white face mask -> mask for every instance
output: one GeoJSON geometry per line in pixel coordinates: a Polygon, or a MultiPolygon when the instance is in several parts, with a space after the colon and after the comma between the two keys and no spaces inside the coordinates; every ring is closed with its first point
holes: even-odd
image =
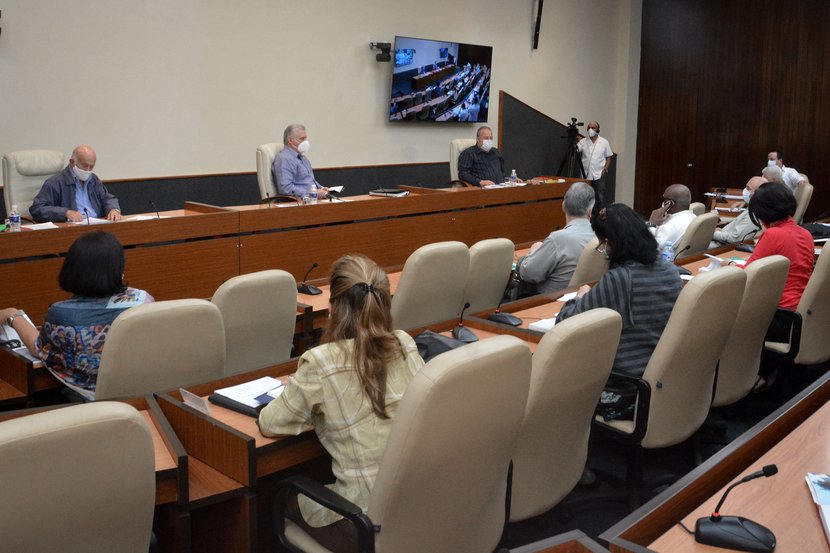
{"type": "Polygon", "coordinates": [[[482,141],[481,149],[485,152],[489,152],[493,147],[493,140],[491,139],[486,139],[482,141]]]}
{"type": "Polygon", "coordinates": [[[307,154],[310,148],[310,144],[308,140],[303,140],[297,147],[298,152],[301,154],[307,154]]]}
{"type": "Polygon", "coordinates": [[[768,166],[771,167],[776,166],[777,164],[777,160],[768,160],[768,166]]]}
{"type": "Polygon", "coordinates": [[[92,174],[92,171],[87,171],[80,169],[77,165],[73,166],[73,171],[77,178],[82,182],[84,182],[88,180],[92,174]]]}
{"type": "Polygon", "coordinates": [[[589,128],[588,131],[589,137],[594,138],[592,137],[596,137],[598,133],[593,128],[589,128]]]}
{"type": "Polygon", "coordinates": [[[748,188],[744,188],[742,192],[742,195],[744,203],[747,204],[749,203],[751,196],[751,192],[748,188]]]}

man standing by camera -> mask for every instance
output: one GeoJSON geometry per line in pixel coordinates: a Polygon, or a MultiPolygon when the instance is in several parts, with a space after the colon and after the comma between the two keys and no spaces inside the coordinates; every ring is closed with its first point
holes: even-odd
{"type": "Polygon", "coordinates": [[[606,187],[606,177],[611,164],[613,152],[607,139],[599,136],[600,127],[597,121],[589,121],[588,126],[588,137],[584,138],[577,143],[577,150],[581,156],[581,162],[586,179],[590,180],[596,195],[596,204],[595,209],[600,209],[606,205],[605,191],[606,187]]]}

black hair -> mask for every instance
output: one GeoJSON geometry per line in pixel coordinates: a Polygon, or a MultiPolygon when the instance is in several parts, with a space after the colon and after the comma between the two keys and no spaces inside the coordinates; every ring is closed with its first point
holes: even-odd
{"type": "Polygon", "coordinates": [[[759,226],[760,220],[769,225],[786,219],[794,215],[797,205],[794,195],[786,185],[772,182],[765,182],[760,185],[751,197],[748,207],[751,219],[759,226]]]}
{"type": "Polygon", "coordinates": [[[617,202],[595,212],[591,222],[591,226],[600,242],[607,241],[610,247],[609,256],[611,267],[619,266],[629,261],[635,261],[645,265],[653,264],[658,256],[656,241],[643,220],[631,207],[617,202]]]}
{"type": "Polygon", "coordinates": [[[777,154],[777,159],[783,160],[786,157],[783,155],[783,151],[780,149],[772,149],[768,151],[771,152],[769,153],[774,152],[777,154]]]}
{"type": "Polygon", "coordinates": [[[70,247],[59,274],[59,284],[62,289],[76,296],[99,298],[110,296],[124,290],[123,278],[125,262],[123,247],[114,235],[101,231],[93,231],[81,236],[70,247]]]}

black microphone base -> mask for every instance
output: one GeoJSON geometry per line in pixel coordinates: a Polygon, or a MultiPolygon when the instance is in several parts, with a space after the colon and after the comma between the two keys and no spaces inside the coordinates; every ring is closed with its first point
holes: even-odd
{"type": "Polygon", "coordinates": [[[514,326],[518,326],[522,324],[522,319],[519,318],[509,313],[499,312],[494,312],[487,318],[494,322],[511,325],[514,326]]]}
{"type": "Polygon", "coordinates": [[[478,337],[469,329],[464,326],[458,325],[452,329],[452,335],[455,339],[466,343],[470,343],[478,341],[478,337]]]}
{"type": "Polygon", "coordinates": [[[298,285],[297,289],[299,293],[309,295],[318,295],[322,293],[321,289],[313,285],[304,283],[299,285],[298,285]]]}
{"type": "Polygon", "coordinates": [[[775,549],[776,541],[774,534],[767,528],[748,519],[736,516],[723,516],[718,520],[713,520],[709,517],[698,519],[695,530],[695,538],[698,543],[735,550],[759,553],[770,553],[775,549]]]}

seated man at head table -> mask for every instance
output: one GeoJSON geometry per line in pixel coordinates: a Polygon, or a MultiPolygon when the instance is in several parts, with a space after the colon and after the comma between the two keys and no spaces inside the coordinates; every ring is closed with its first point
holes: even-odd
{"type": "Polygon", "coordinates": [[[30,212],[35,222],[79,222],[89,217],[105,217],[113,222],[122,219],[118,199],[106,189],[99,178],[93,172],[96,162],[96,153],[90,146],[80,145],[73,150],[68,165],[65,169],[46,180],[33,201],[30,212]]]}
{"type": "Polygon", "coordinates": [[[300,198],[314,190],[321,194],[325,194],[328,190],[316,181],[311,164],[306,155],[310,148],[306,127],[300,124],[292,124],[285,128],[283,137],[284,149],[275,157],[272,167],[273,176],[279,194],[300,198]]]}
{"type": "Polygon", "coordinates": [[[493,145],[493,134],[491,128],[483,125],[476,132],[476,145],[470,147],[461,152],[458,161],[458,173],[461,180],[477,186],[491,185],[507,181],[504,169],[504,161],[500,153],[493,145]]]}
{"type": "MultiPolygon", "coordinates": [[[[714,231],[713,239],[709,246],[709,250],[729,244],[736,244],[753,237],[761,231],[761,227],[752,220],[748,209],[744,209],[738,216],[723,227],[714,231]]],[[[752,177],[748,182],[742,193],[744,206],[748,205],[755,191],[765,182],[772,182],[783,184],[783,175],[781,169],[776,165],[765,167],[760,177],[752,177]]]]}
{"type": "Polygon", "coordinates": [[[533,244],[528,255],[521,258],[516,265],[518,275],[523,283],[528,283],[538,293],[548,293],[567,288],[581,254],[585,246],[594,236],[589,217],[595,202],[595,193],[591,186],[583,182],[574,182],[565,194],[562,208],[565,214],[566,224],[563,229],[554,231],[542,242],[537,242],[533,244]]]}
{"type": "Polygon", "coordinates": [[[675,247],[696,215],[690,210],[691,198],[691,191],[683,184],[673,184],[666,188],[663,194],[661,207],[654,210],[649,218],[649,229],[657,241],[657,249],[662,250],[667,243],[671,242],[675,247]]]}

